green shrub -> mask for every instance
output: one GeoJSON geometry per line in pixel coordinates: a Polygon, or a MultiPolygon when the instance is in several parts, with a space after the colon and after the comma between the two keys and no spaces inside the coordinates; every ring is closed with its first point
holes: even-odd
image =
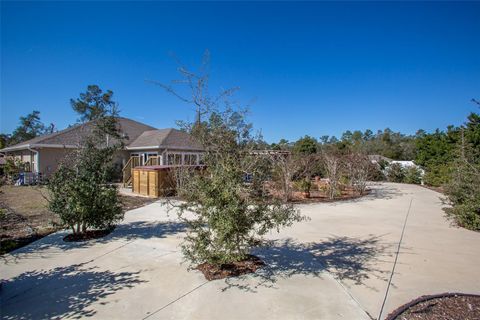
{"type": "Polygon", "coordinates": [[[426,172],[424,178],[425,184],[432,186],[439,187],[443,185],[448,183],[451,176],[452,166],[450,162],[445,164],[439,164],[432,166],[426,168],[426,172]]]}
{"type": "Polygon", "coordinates": [[[392,163],[388,168],[387,166],[386,172],[387,180],[390,182],[395,182],[400,183],[404,182],[405,176],[405,169],[398,163],[392,163]]]}
{"type": "Polygon", "coordinates": [[[302,179],[294,182],[295,186],[299,191],[304,192],[309,192],[312,186],[311,180],[307,178],[306,179],[302,179]]]}
{"type": "Polygon", "coordinates": [[[122,210],[118,196],[116,187],[108,184],[109,168],[112,157],[112,149],[106,148],[98,148],[92,143],[88,143],[85,146],[69,155],[60,165],[57,171],[51,176],[48,188],[50,192],[49,209],[59,215],[63,225],[72,229],[74,233],[86,232],[88,228],[106,229],[111,227],[123,218],[122,210]]]}
{"type": "Polygon", "coordinates": [[[455,161],[449,181],[445,186],[445,193],[451,206],[452,207],[445,208],[446,215],[453,220],[459,225],[468,229],[475,230],[480,230],[480,164],[471,163],[463,159],[459,159],[455,161]]]}
{"type": "Polygon", "coordinates": [[[448,217],[454,220],[458,225],[471,230],[480,230],[480,199],[476,199],[475,201],[468,201],[463,204],[457,204],[452,207],[444,209],[448,217]]]}
{"type": "Polygon", "coordinates": [[[404,181],[405,183],[414,184],[421,184],[422,180],[422,173],[420,169],[414,166],[412,166],[405,169],[405,174],[404,181]]]}

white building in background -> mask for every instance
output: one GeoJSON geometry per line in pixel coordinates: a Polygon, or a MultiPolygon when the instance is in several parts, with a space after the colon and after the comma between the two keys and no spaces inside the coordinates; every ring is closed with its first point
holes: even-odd
{"type": "Polygon", "coordinates": [[[379,155],[369,155],[369,159],[370,159],[372,163],[379,164],[381,160],[389,164],[383,170],[385,174],[391,164],[399,164],[402,168],[406,169],[414,167],[415,168],[420,172],[422,179],[421,183],[423,186],[423,177],[425,174],[425,170],[421,167],[410,160],[406,161],[402,160],[395,160],[379,155]]]}
{"type": "Polygon", "coordinates": [[[414,163],[414,161],[403,161],[393,160],[388,164],[396,164],[394,163],[400,164],[403,168],[408,169],[406,168],[414,167],[418,169],[422,174],[422,176],[423,176],[425,172],[421,167],[414,163]]]}

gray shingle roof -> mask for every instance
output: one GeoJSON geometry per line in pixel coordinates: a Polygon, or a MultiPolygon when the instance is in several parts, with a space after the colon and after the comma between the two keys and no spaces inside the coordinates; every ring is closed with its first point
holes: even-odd
{"type": "MultiPolygon", "coordinates": [[[[165,129],[159,130],[151,126],[126,118],[118,118],[118,122],[120,129],[127,137],[126,145],[129,146],[133,144],[136,146],[175,146],[187,148],[196,148],[199,146],[187,133],[174,129],[165,129]],[[158,141],[158,144],[153,143],[158,141]]],[[[28,147],[35,147],[35,145],[58,147],[61,146],[74,146],[78,145],[82,138],[93,131],[93,122],[88,122],[84,124],[76,125],[54,133],[40,136],[0,150],[0,152],[4,152],[14,150],[26,149],[28,147]]]]}
{"type": "Polygon", "coordinates": [[[166,148],[179,149],[202,150],[201,144],[194,140],[191,135],[183,131],[171,128],[166,129],[160,129],[145,131],[136,139],[127,146],[127,149],[138,149],[144,147],[151,147],[166,148]]]}

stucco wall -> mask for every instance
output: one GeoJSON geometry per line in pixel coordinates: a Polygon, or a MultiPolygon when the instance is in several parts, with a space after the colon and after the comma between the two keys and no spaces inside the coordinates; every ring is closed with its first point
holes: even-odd
{"type": "Polygon", "coordinates": [[[39,153],[39,170],[44,176],[48,176],[54,172],[57,169],[60,162],[71,149],[53,148],[42,148],[38,149],[39,153]]]}
{"type": "Polygon", "coordinates": [[[119,151],[118,151],[115,153],[113,161],[115,165],[121,166],[123,169],[123,167],[129,159],[130,157],[130,152],[123,150],[119,151]]]}

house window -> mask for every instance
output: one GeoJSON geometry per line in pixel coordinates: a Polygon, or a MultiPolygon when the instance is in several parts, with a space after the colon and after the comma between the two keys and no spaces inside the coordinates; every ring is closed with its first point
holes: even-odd
{"type": "MultiPolygon", "coordinates": [[[[144,160],[144,162],[142,163],[146,164],[149,158],[153,157],[157,157],[158,153],[156,152],[152,153],[145,153],[143,154],[144,160]]],[[[154,163],[152,164],[156,164],[158,163],[154,163]]]]}
{"type": "Polygon", "coordinates": [[[195,154],[185,154],[184,157],[184,164],[187,165],[196,165],[197,163],[197,155],[195,154]]]}
{"type": "Polygon", "coordinates": [[[182,163],[182,154],[178,153],[169,153],[167,156],[167,164],[170,165],[181,165],[182,163]]]}

